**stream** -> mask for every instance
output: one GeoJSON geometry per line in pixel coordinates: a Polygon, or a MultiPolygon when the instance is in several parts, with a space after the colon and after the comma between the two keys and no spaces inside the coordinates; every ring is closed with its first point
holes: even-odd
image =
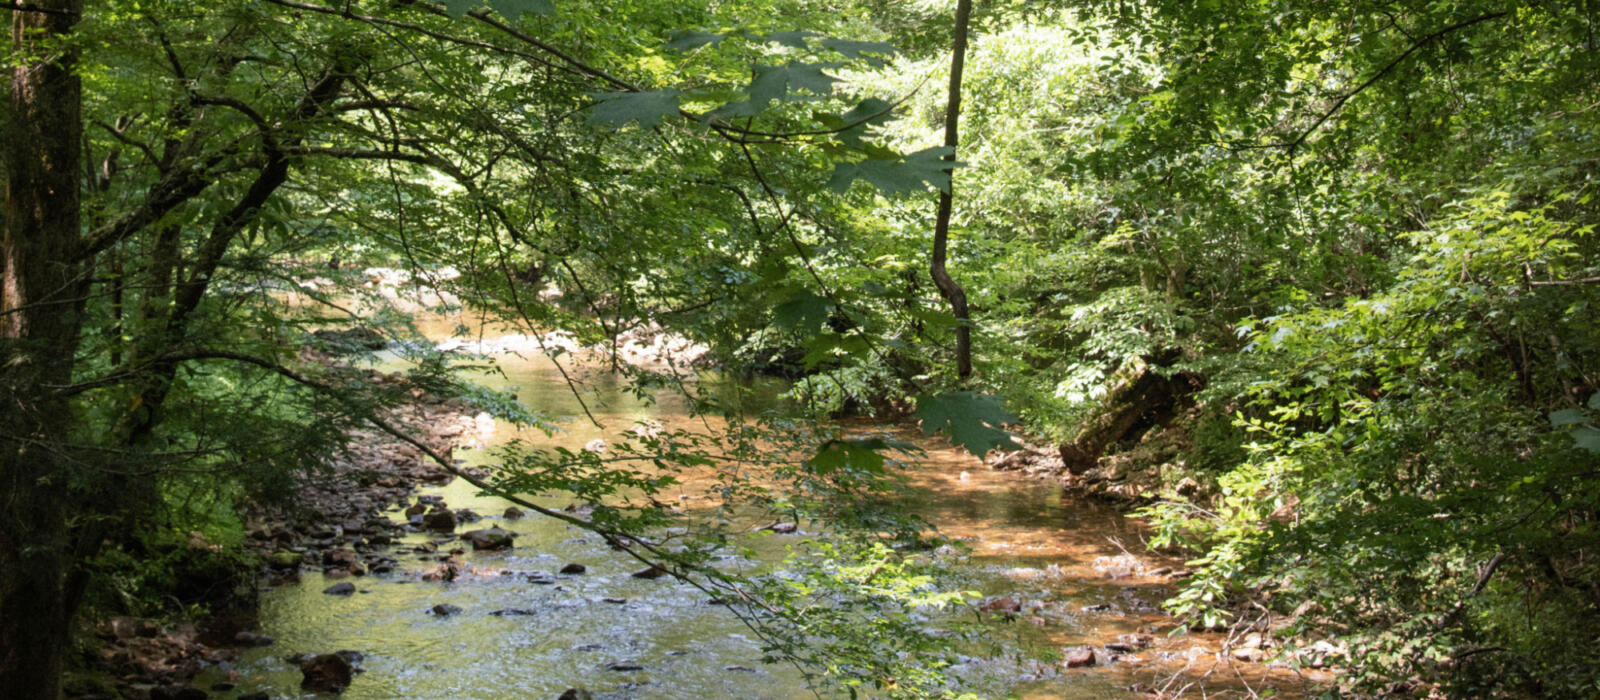
{"type": "MultiPolygon", "coordinates": [[[[421,574],[439,566],[439,556],[460,543],[441,533],[413,532],[395,543],[396,571],[355,578],[356,595],[324,595],[332,581],[311,570],[300,581],[263,592],[260,631],[276,639],[272,646],[243,651],[236,662],[207,672],[209,680],[235,684],[223,698],[264,690],[274,697],[302,697],[299,667],[284,657],[300,652],[359,651],[363,658],[345,698],[556,698],[569,688],[587,688],[597,698],[814,698],[794,668],[764,664],[752,632],[702,592],[668,579],[635,579],[640,563],[608,548],[599,537],[535,513],[519,520],[501,517],[508,504],[459,480],[416,493],[486,517],[457,531],[497,526],[518,534],[513,550],[460,554],[472,572],[451,582],[424,581],[421,574]],[[429,611],[438,604],[456,605],[462,612],[441,617],[429,611]],[[583,574],[557,574],[568,563],[585,566],[583,574]],[[437,543],[439,554],[413,551],[437,543]]],[[[1249,696],[1264,685],[1291,690],[1303,681],[1287,669],[1220,661],[1221,635],[1167,636],[1174,623],[1158,606],[1175,589],[1163,574],[1182,563],[1144,554],[1139,527],[1112,507],[1080,499],[1061,486],[991,469],[940,439],[926,439],[910,426],[860,424],[854,428],[885,430],[924,448],[906,496],[943,537],[961,540],[972,549],[950,572],[954,585],[983,593],[985,602],[1004,596],[1021,604],[1019,615],[985,614],[987,642],[953,670],[987,694],[1028,698],[1130,698],[1203,680],[1211,696],[1249,696]],[[1092,668],[1064,668],[1063,649],[1094,647],[1098,663],[1092,668]],[[1129,635],[1150,635],[1150,646],[1117,656],[1103,647],[1129,635]]],[[[489,466],[493,444],[513,438],[577,448],[648,420],[673,428],[692,423],[684,398],[664,391],[655,401],[642,401],[602,372],[586,373],[584,402],[605,430],[585,420],[568,420],[553,438],[498,423],[482,447],[455,451],[470,466],[489,466]]],[[[541,356],[503,355],[497,373],[480,375],[482,383],[517,392],[521,401],[550,415],[583,416],[583,410],[554,364],[541,356]]],[[[720,565],[750,569],[781,557],[785,547],[804,537],[763,532],[747,538],[757,560],[730,558],[720,565]]],[[[679,496],[690,510],[700,498],[687,483],[679,496]]],[[[544,497],[540,504],[561,509],[572,499],[544,497]]],[[[776,384],[756,393],[775,396],[776,384]]]]}

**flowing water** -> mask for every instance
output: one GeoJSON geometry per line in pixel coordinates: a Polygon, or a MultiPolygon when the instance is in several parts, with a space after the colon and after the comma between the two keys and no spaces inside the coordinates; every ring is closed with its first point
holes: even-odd
{"type": "MultiPolygon", "coordinates": [[[[439,566],[439,554],[412,553],[413,548],[433,540],[442,552],[458,545],[437,534],[413,533],[394,547],[403,565],[392,573],[355,578],[358,594],[332,597],[321,592],[333,582],[309,571],[300,583],[277,587],[263,594],[262,632],[277,639],[276,645],[246,652],[230,669],[239,693],[266,689],[276,697],[301,695],[298,668],[282,658],[291,653],[355,649],[365,656],[345,698],[555,698],[569,687],[584,687],[602,698],[812,698],[797,670],[763,663],[752,633],[704,593],[670,580],[633,578],[641,564],[607,548],[600,538],[547,518],[502,519],[507,504],[459,481],[419,492],[441,497],[452,509],[468,508],[487,517],[461,530],[498,526],[519,534],[514,550],[462,554],[473,571],[452,582],[423,581],[422,573],[439,566]],[[458,606],[463,612],[447,616],[429,614],[438,603],[458,606]],[[555,573],[570,562],[588,567],[580,576],[555,573]]],[[[1215,693],[1244,693],[1263,684],[1294,685],[1287,672],[1216,664],[1217,636],[1164,637],[1173,624],[1157,607],[1172,589],[1164,580],[1137,576],[1138,568],[1163,564],[1143,554],[1137,563],[1123,548],[1141,553],[1139,528],[1108,507],[1078,500],[1055,486],[988,469],[970,456],[903,426],[881,427],[925,447],[906,499],[946,537],[964,540],[972,552],[952,574],[956,583],[989,596],[1010,596],[1024,605],[1019,616],[986,616],[989,641],[956,669],[995,694],[1032,698],[1137,698],[1130,685],[1173,689],[1203,677],[1215,693]],[[1109,665],[1103,648],[1096,668],[1062,669],[1058,658],[1063,647],[1102,645],[1133,632],[1156,632],[1154,646],[1109,665]]],[[[549,441],[577,448],[594,439],[609,437],[638,421],[657,421],[674,428],[692,422],[683,399],[665,392],[655,401],[642,401],[602,373],[585,379],[587,407],[606,429],[574,419],[549,441]]],[[[584,414],[552,362],[507,356],[483,382],[516,391],[523,402],[553,415],[584,414]]],[[[800,536],[763,533],[747,542],[761,559],[773,559],[800,536]]],[[[500,425],[492,440],[545,438],[500,425]]],[[[457,451],[469,464],[490,462],[488,450],[457,451]]],[[[723,566],[756,567],[759,562],[730,557],[723,566]]],[[[560,508],[571,499],[544,498],[540,504],[560,508]]],[[[697,497],[687,488],[682,495],[691,506],[697,497]]]]}

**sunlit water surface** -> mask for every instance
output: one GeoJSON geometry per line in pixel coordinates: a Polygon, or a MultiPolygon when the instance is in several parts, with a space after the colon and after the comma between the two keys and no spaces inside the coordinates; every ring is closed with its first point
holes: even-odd
{"type": "MultiPolygon", "coordinates": [[[[469,508],[486,518],[458,530],[498,526],[518,533],[514,550],[464,553],[461,558],[477,572],[451,582],[422,582],[420,574],[439,565],[438,556],[413,553],[412,547],[434,540],[443,552],[458,544],[439,534],[413,533],[393,547],[402,569],[354,579],[358,594],[334,597],[321,591],[333,582],[308,571],[301,583],[274,588],[263,595],[262,632],[277,639],[276,645],[249,651],[233,667],[237,694],[265,689],[277,696],[301,696],[298,669],[282,657],[297,652],[359,651],[366,657],[345,698],[555,698],[568,688],[583,687],[603,698],[813,698],[796,669],[763,663],[753,634],[701,591],[670,581],[632,578],[641,564],[609,549],[596,536],[536,514],[515,522],[499,517],[508,504],[460,481],[419,491],[441,496],[452,509],[469,508]],[[437,604],[457,605],[464,611],[444,618],[428,613],[437,604]],[[556,575],[569,562],[588,567],[582,575],[556,575]],[[492,615],[512,608],[520,614],[492,615]]],[[[1140,533],[1113,509],[1065,497],[1060,487],[986,469],[975,459],[907,428],[860,423],[849,428],[891,430],[925,447],[908,497],[943,536],[968,542],[973,553],[953,574],[954,583],[989,595],[1008,594],[1029,604],[1021,620],[990,623],[989,639],[959,671],[987,694],[1035,698],[1123,698],[1133,682],[1156,688],[1184,669],[1196,676],[1208,669],[1190,659],[1215,650],[1215,637],[1162,638],[1136,662],[1064,671],[1049,654],[1068,646],[1106,643],[1122,633],[1169,629],[1172,622],[1157,610],[1171,588],[1153,579],[1111,578],[1090,563],[1138,547],[1140,533]]],[[[684,399],[664,392],[653,402],[641,401],[605,373],[583,374],[584,403],[604,429],[584,420],[567,420],[553,438],[500,423],[493,440],[519,439],[578,448],[591,440],[609,438],[639,421],[659,421],[669,428],[693,426],[684,399]]],[[[522,402],[552,416],[583,416],[583,408],[550,360],[506,356],[483,383],[517,392],[522,402]]],[[[797,537],[764,533],[745,542],[764,560],[775,560],[797,537]]],[[[471,449],[455,453],[470,465],[490,465],[491,450],[471,449]]],[[[1264,683],[1258,666],[1253,677],[1240,676],[1236,694],[1264,683]]],[[[761,563],[730,557],[720,565],[754,570],[761,563]]],[[[755,390],[756,402],[772,402],[775,388],[755,390]]],[[[541,498],[541,505],[564,507],[571,499],[541,498]]],[[[699,497],[686,485],[684,502],[692,508],[699,497]]],[[[1293,683],[1278,671],[1276,684],[1293,683]]],[[[207,674],[214,681],[229,669],[207,674]]]]}

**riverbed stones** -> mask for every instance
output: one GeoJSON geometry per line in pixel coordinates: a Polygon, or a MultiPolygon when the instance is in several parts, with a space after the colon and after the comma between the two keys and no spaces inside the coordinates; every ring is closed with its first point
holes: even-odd
{"type": "Polygon", "coordinates": [[[497,527],[484,529],[471,531],[461,535],[461,539],[470,543],[475,551],[495,551],[513,548],[515,534],[497,527]]]}
{"type": "Polygon", "coordinates": [[[593,700],[593,696],[588,690],[580,688],[569,688],[558,697],[557,700],[593,700]]]}
{"type": "Polygon", "coordinates": [[[430,612],[435,616],[446,617],[463,612],[462,608],[453,604],[441,603],[430,608],[430,612]]]}
{"type": "Polygon", "coordinates": [[[453,512],[447,509],[437,509],[423,516],[422,526],[429,531],[442,532],[451,532],[456,529],[458,522],[453,512]]]}
{"type": "Polygon", "coordinates": [[[1065,655],[1063,661],[1063,665],[1067,668],[1076,668],[1091,667],[1096,665],[1096,657],[1093,649],[1085,647],[1068,650],[1065,655]]]}
{"type": "Polygon", "coordinates": [[[1129,633],[1117,636],[1117,643],[1123,644],[1131,647],[1134,649],[1143,649],[1149,647],[1153,641],[1152,635],[1140,633],[1129,633]]]}
{"type": "Polygon", "coordinates": [[[519,520],[526,516],[525,512],[515,506],[511,506],[506,509],[503,514],[504,519],[509,520],[519,520]]]}
{"type": "Polygon", "coordinates": [[[657,579],[667,575],[667,571],[657,566],[652,566],[645,569],[630,574],[633,578],[648,579],[657,579]]]}
{"type": "Polygon", "coordinates": [[[1260,648],[1244,647],[1231,649],[1230,655],[1234,660],[1243,662],[1252,663],[1259,662],[1264,658],[1265,654],[1260,648]]]}
{"type": "Polygon", "coordinates": [[[335,548],[322,551],[322,563],[325,567],[329,567],[346,570],[354,574],[365,572],[358,553],[351,549],[335,548]]]}
{"type": "Polygon", "coordinates": [[[275,639],[267,635],[246,631],[241,631],[234,636],[233,640],[237,645],[247,647],[260,647],[274,645],[275,639]]]}
{"type": "Polygon", "coordinates": [[[993,612],[1003,614],[1015,615],[1020,613],[1022,609],[1022,605],[1020,601],[1008,596],[1002,596],[990,600],[980,605],[979,610],[986,612],[993,612]]]}
{"type": "Polygon", "coordinates": [[[295,569],[300,566],[304,558],[300,553],[285,551],[279,551],[268,556],[267,561],[268,565],[276,569],[295,569]]]}
{"type": "Polygon", "coordinates": [[[355,584],[348,582],[341,582],[328,587],[323,590],[323,593],[329,595],[350,595],[356,592],[356,588],[355,584]]]}
{"type": "Polygon", "coordinates": [[[560,568],[558,573],[565,575],[576,575],[583,574],[587,571],[587,567],[583,564],[569,563],[560,568]]]}
{"type": "Polygon", "coordinates": [[[350,661],[338,654],[320,654],[302,662],[300,668],[303,675],[301,685],[302,689],[312,692],[342,693],[349,685],[353,674],[353,667],[350,661]]]}

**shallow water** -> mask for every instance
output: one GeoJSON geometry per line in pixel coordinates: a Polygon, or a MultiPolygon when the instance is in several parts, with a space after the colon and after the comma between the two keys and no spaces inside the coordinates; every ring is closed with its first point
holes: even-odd
{"type": "MultiPolygon", "coordinates": [[[[320,592],[334,582],[309,571],[301,583],[274,588],[263,595],[262,632],[277,639],[276,645],[246,652],[237,664],[208,674],[208,680],[237,679],[237,693],[266,689],[278,696],[299,696],[299,671],[281,657],[298,652],[359,651],[366,657],[345,698],[554,698],[569,687],[584,687],[604,698],[812,698],[795,669],[763,663],[754,635],[704,593],[666,578],[648,581],[629,576],[643,565],[607,548],[598,537],[536,514],[514,522],[499,517],[508,504],[460,481],[419,492],[439,496],[453,509],[467,508],[487,517],[458,531],[497,526],[519,533],[514,550],[461,554],[473,572],[449,583],[420,580],[457,541],[437,534],[413,533],[393,548],[402,565],[394,573],[354,578],[358,594],[333,597],[320,592]],[[428,612],[436,604],[458,605],[463,612],[441,618],[428,612]],[[556,575],[569,562],[588,567],[582,575],[556,575]],[[428,540],[439,543],[439,554],[411,553],[428,540]]],[[[1205,676],[1214,695],[1270,685],[1296,686],[1288,672],[1265,673],[1259,664],[1217,673],[1215,636],[1157,637],[1155,647],[1117,664],[1088,669],[1063,670],[1050,654],[1066,647],[1104,644],[1128,632],[1165,632],[1172,623],[1157,607],[1173,589],[1157,579],[1107,575],[1107,564],[1128,550],[1141,553],[1140,530],[1112,508],[1072,499],[1058,487],[991,470],[940,440],[923,440],[913,429],[856,423],[850,431],[888,430],[925,447],[906,498],[942,535],[967,542],[972,552],[952,573],[957,584],[991,595],[1008,595],[1024,602],[1024,613],[1011,621],[991,618],[988,638],[957,671],[994,692],[1030,698],[1136,698],[1129,685],[1172,688],[1205,676]]],[[[694,424],[683,398],[665,394],[657,401],[641,401],[604,373],[585,375],[585,403],[604,428],[583,420],[567,421],[553,438],[499,424],[489,443],[517,438],[577,448],[641,421],[658,421],[670,428],[694,424]]],[[[484,383],[514,391],[524,403],[553,415],[582,415],[582,408],[550,361],[506,356],[484,383]]],[[[765,534],[748,538],[759,559],[773,560],[797,537],[765,534]]],[[[488,450],[457,451],[471,465],[491,462],[488,450]]],[[[761,562],[729,558],[721,566],[754,568],[761,562]]],[[[560,509],[571,499],[544,498],[540,504],[560,509]]],[[[771,387],[755,392],[755,402],[771,401],[771,387]]],[[[692,508],[696,490],[686,485],[682,494],[692,508]]]]}

